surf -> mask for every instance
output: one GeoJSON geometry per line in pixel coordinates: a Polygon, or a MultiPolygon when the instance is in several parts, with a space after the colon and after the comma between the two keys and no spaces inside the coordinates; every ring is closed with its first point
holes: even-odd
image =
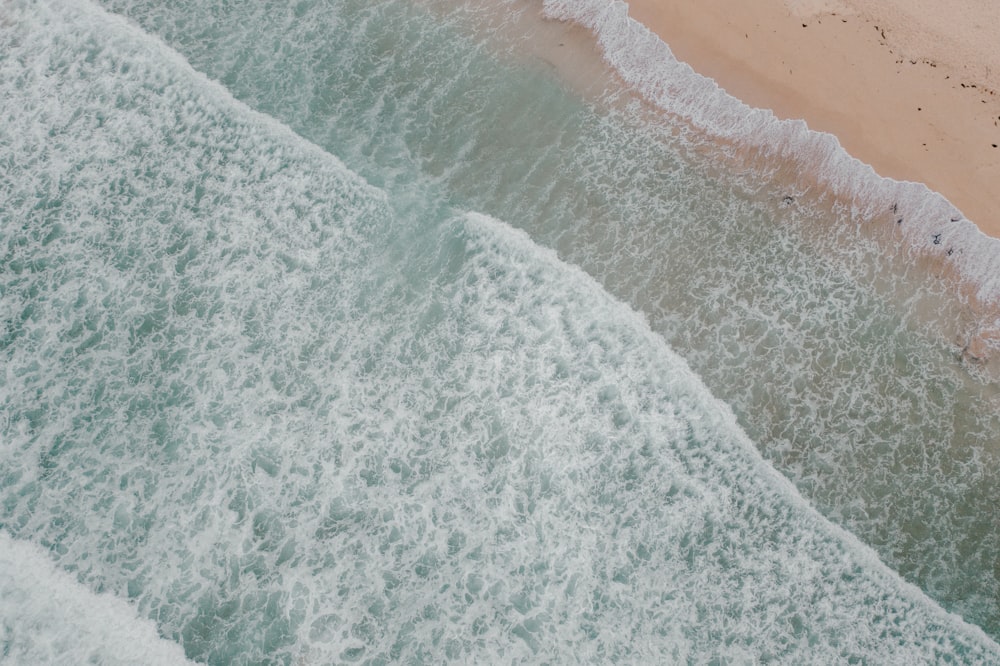
{"type": "MultiPolygon", "coordinates": [[[[0,62],[13,104],[1,137],[15,167],[1,185],[7,208],[23,224],[2,229],[5,383],[0,525],[17,539],[34,542],[85,587],[116,594],[198,661],[473,660],[560,658],[571,651],[589,660],[751,658],[992,659],[999,649],[991,639],[905,582],[854,536],[821,516],[758,452],[735,411],[709,394],[699,371],[672,351],[662,320],[620,297],[636,284],[609,279],[623,247],[643,248],[603,217],[576,214],[616,201],[609,188],[582,202],[574,189],[546,188],[546,203],[578,202],[547,217],[513,206],[510,218],[523,226],[541,220],[531,236],[453,199],[453,180],[467,176],[487,201],[517,201],[518,185],[471,177],[466,169],[413,171],[407,161],[440,166],[417,140],[426,124],[393,115],[393,95],[378,96],[367,114],[343,113],[348,129],[331,127],[331,115],[271,116],[290,101],[282,96],[263,114],[244,83],[225,88],[138,26],[86,3],[20,4],[1,38],[18,57],[0,62]],[[355,123],[398,127],[403,134],[357,132],[355,123]]],[[[672,191],[718,186],[709,170],[684,172],[683,160],[615,116],[586,120],[591,131],[628,139],[676,170],[672,191]]],[[[746,226],[764,217],[751,199],[698,197],[730,224],[746,226]]],[[[536,71],[525,91],[549,90],[540,100],[589,117],[536,71]]],[[[437,103],[429,90],[412,86],[398,104],[437,103]]],[[[603,160],[602,149],[584,144],[585,150],[547,153],[603,160]]],[[[468,156],[482,149],[468,137],[448,145],[468,156]]],[[[337,81],[326,78],[324,105],[337,102],[337,81]]],[[[286,80],[305,81],[306,73],[281,71],[286,80]]],[[[344,85],[369,85],[347,71],[344,85]]],[[[489,62],[470,61],[470,76],[489,62]]]]}

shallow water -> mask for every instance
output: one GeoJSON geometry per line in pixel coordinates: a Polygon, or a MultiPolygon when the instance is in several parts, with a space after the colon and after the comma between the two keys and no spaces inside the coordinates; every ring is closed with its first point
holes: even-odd
{"type": "Polygon", "coordinates": [[[691,127],[656,118],[623,88],[582,98],[542,59],[526,57],[516,38],[474,30],[497,17],[492,7],[442,13],[406,3],[321,2],[229,8],[209,3],[105,3],[138,23],[130,26],[89,4],[16,4],[2,30],[5,154],[2,284],[4,374],[0,526],[18,541],[32,541],[92,592],[119,595],[195,661],[255,663],[412,660],[692,660],[731,659],[996,660],[997,645],[894,574],[995,636],[1000,631],[996,462],[1000,407],[996,385],[963,365],[935,318],[962,317],[963,305],[859,230],[858,211],[797,190],[770,177],[774,166],[730,175],[691,127]],[[799,491],[758,456],[758,449],[799,491]]]}

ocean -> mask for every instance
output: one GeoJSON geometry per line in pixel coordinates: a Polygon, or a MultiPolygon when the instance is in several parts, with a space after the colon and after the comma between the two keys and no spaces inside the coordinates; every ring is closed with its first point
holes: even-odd
{"type": "Polygon", "coordinates": [[[845,154],[833,138],[744,106],[680,63],[616,1],[265,0],[7,0],[0,13],[0,663],[365,664],[369,663],[1000,663],[1000,371],[989,347],[1000,296],[1000,242],[985,238],[944,199],[918,184],[884,180],[845,154]]]}

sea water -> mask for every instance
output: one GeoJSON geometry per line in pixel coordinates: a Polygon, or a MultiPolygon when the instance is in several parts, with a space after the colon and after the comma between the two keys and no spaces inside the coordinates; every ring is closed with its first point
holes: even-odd
{"type": "MultiPolygon", "coordinates": [[[[791,185],[766,160],[750,171],[729,171],[687,116],[661,116],[612,76],[584,95],[524,44],[554,36],[550,25],[531,28],[532,5],[424,6],[409,2],[169,3],[9,2],[0,13],[0,86],[3,90],[0,254],[0,402],[0,583],[4,592],[0,654],[12,661],[129,659],[113,645],[147,647],[148,659],[226,663],[648,661],[1000,661],[997,551],[998,390],[943,331],[970,314],[948,285],[917,272],[864,225],[896,225],[897,209],[937,212],[937,200],[867,192],[849,207],[791,185]]],[[[585,4],[546,7],[591,22],[585,4]]],[[[964,231],[944,239],[961,251],[964,231]]]]}

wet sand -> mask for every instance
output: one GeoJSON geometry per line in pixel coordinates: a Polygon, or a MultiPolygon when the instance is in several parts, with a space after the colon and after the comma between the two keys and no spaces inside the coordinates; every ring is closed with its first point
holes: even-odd
{"type": "Polygon", "coordinates": [[[1000,238],[1000,38],[1000,3],[992,0],[760,0],[629,0],[629,13],[667,41],[675,55],[749,105],[771,109],[780,118],[803,118],[812,129],[835,134],[850,154],[872,165],[881,176],[924,183],[945,196],[986,233],[1000,238]]]}

